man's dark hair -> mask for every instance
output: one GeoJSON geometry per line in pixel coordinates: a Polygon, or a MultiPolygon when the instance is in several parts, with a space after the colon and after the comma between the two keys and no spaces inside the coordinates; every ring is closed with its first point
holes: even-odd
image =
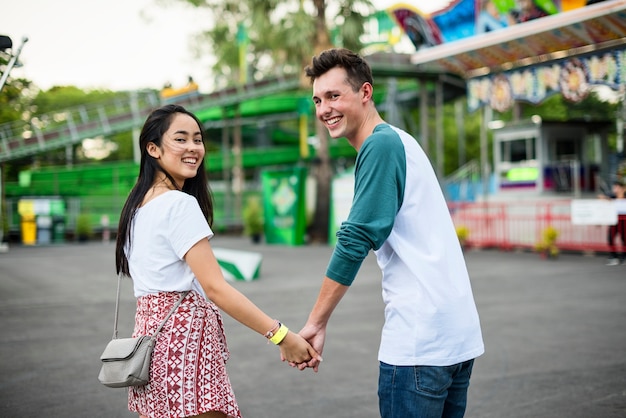
{"type": "Polygon", "coordinates": [[[311,64],[305,68],[305,75],[310,78],[311,82],[333,68],[338,67],[345,69],[347,73],[347,81],[352,87],[354,91],[358,91],[365,82],[367,82],[373,85],[373,79],[371,69],[369,65],[361,56],[354,52],[344,48],[333,48],[322,52],[318,55],[312,58],[311,64]]]}

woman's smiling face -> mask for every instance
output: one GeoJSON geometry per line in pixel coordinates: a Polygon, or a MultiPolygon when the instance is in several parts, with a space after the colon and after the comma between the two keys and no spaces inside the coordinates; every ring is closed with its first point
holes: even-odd
{"type": "Polygon", "coordinates": [[[177,185],[181,190],[186,179],[195,177],[198,169],[205,155],[205,151],[201,129],[193,118],[186,114],[178,113],[173,116],[170,126],[163,135],[160,148],[151,143],[151,155],[159,160],[159,165],[175,179],[177,185]]]}

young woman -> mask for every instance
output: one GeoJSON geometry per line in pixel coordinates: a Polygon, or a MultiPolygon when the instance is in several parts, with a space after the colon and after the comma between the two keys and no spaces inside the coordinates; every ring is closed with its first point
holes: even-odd
{"type": "Polygon", "coordinates": [[[152,112],[145,122],[139,138],[141,154],[140,169],[138,179],[125,204],[120,217],[116,247],[116,265],[118,273],[131,277],[137,302],[134,336],[153,334],[184,291],[190,291],[158,336],[152,359],[149,384],[141,387],[131,387],[129,391],[129,409],[145,417],[241,417],[225,367],[229,354],[225,340],[219,308],[238,321],[265,336],[280,347],[281,358],[290,362],[299,363],[320,357],[304,339],[267,315],[242,294],[226,282],[211,247],[213,208],[204,163],[204,133],[200,121],[183,107],[176,105],[166,105],[152,112]]]}

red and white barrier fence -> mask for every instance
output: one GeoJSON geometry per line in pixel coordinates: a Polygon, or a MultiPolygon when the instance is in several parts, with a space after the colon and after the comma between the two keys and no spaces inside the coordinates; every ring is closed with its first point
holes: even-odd
{"type": "MultiPolygon", "coordinates": [[[[449,202],[449,208],[456,228],[463,227],[468,229],[467,244],[472,247],[487,248],[496,248],[506,250],[518,248],[525,249],[534,249],[537,243],[541,241],[544,231],[549,227],[555,228],[558,233],[556,244],[559,250],[587,252],[608,252],[607,233],[608,225],[581,225],[572,223],[572,200],[552,200],[550,201],[469,202],[449,202]]],[[[621,240],[619,236],[616,243],[621,244],[621,240]]]]}

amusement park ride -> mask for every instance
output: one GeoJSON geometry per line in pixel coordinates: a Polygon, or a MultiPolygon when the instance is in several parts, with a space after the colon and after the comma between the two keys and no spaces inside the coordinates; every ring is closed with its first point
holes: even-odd
{"type": "MultiPolygon", "coordinates": [[[[551,95],[558,94],[571,101],[581,101],[595,86],[608,86],[622,101],[626,85],[626,0],[589,1],[579,0],[452,0],[439,10],[427,12],[420,10],[419,0],[393,4],[383,12],[409,38],[414,50],[407,54],[376,53],[367,57],[372,64],[376,79],[413,79],[416,83],[412,91],[399,92],[388,82],[387,96],[380,100],[391,115],[397,100],[408,97],[420,110],[419,138],[435,137],[436,149],[427,151],[431,156],[437,172],[441,175],[443,147],[443,120],[437,116],[434,136],[428,130],[428,107],[435,106],[437,115],[446,100],[466,95],[468,112],[480,111],[482,116],[480,172],[483,199],[487,198],[489,177],[495,179],[491,192],[501,196],[515,194],[542,196],[559,194],[572,196],[595,192],[600,181],[610,182],[614,174],[607,142],[608,125],[571,122],[555,124],[537,119],[530,121],[519,121],[519,102],[539,103],[551,95]],[[493,120],[493,111],[503,112],[511,109],[516,120],[508,125],[493,120]],[[488,158],[488,137],[493,136],[493,160],[488,158]]],[[[160,96],[154,92],[134,92],[118,114],[96,109],[70,112],[65,124],[44,130],[27,122],[0,130],[0,163],[72,145],[86,138],[137,129],[147,109],[166,101],[182,101],[203,120],[207,127],[220,129],[235,124],[233,110],[244,103],[287,92],[293,96],[288,108],[277,109],[276,114],[247,115],[246,124],[262,125],[263,118],[298,118],[311,110],[297,101],[309,97],[299,90],[299,77],[287,77],[251,83],[204,95],[188,88],[180,95],[174,90],[164,91],[160,96]]],[[[623,153],[623,124],[618,126],[617,154],[623,153]]]]}

